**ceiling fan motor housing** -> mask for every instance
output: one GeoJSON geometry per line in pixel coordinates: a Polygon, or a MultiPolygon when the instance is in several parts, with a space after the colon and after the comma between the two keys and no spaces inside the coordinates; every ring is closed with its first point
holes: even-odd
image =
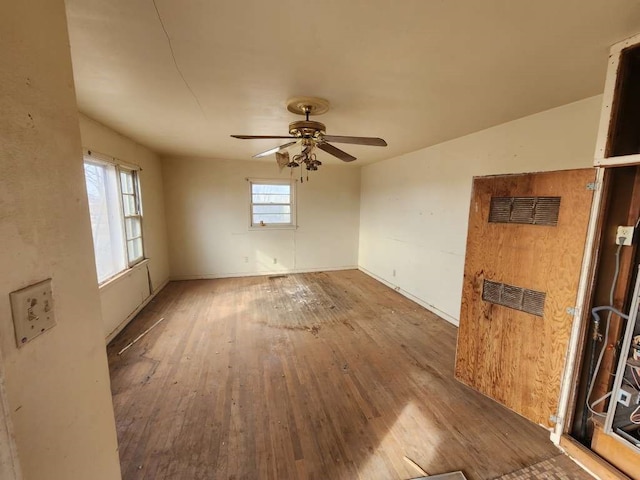
{"type": "Polygon", "coordinates": [[[289,133],[293,136],[300,138],[316,138],[321,135],[325,134],[326,129],[325,125],[319,122],[315,121],[305,120],[300,121],[296,121],[289,124],[289,133]]]}

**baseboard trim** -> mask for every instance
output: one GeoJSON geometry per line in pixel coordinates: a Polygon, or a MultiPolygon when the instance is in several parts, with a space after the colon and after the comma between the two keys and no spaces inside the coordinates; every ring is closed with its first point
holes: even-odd
{"type": "Polygon", "coordinates": [[[279,275],[283,275],[301,273],[311,273],[327,271],[358,270],[358,266],[342,266],[340,267],[312,268],[308,269],[298,269],[278,270],[262,272],[223,273],[219,274],[207,274],[185,275],[177,275],[169,277],[171,281],[195,280],[210,279],[232,278],[247,277],[264,276],[279,275]]]}
{"type": "Polygon", "coordinates": [[[172,280],[168,278],[157,288],[124,320],[106,337],[105,342],[108,345],[133,319],[155,296],[172,280]]]}
{"type": "Polygon", "coordinates": [[[394,284],[360,266],[357,268],[367,275],[393,289],[402,295],[423,307],[457,327],[459,326],[459,320],[446,313],[429,303],[394,284]]]}

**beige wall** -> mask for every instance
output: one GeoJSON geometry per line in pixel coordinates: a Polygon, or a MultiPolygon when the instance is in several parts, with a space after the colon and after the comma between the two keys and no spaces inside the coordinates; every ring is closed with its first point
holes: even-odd
{"type": "Polygon", "coordinates": [[[361,268],[456,324],[459,318],[470,195],[473,176],[591,167],[592,166],[601,100],[598,96],[527,117],[399,157],[364,167],[362,173],[359,262],[361,268]]]}
{"type": "Polygon", "coordinates": [[[150,293],[155,293],[167,283],[169,276],[169,266],[161,164],[158,156],[147,148],[95,121],[84,115],[80,115],[80,126],[82,143],[84,148],[115,158],[123,162],[142,167],[139,173],[143,213],[143,234],[146,262],[132,269],[101,287],[100,291],[105,337],[109,340],[115,336],[149,298],[150,293]],[[153,292],[149,291],[149,276],[151,280],[153,292]]]}
{"type": "Polygon", "coordinates": [[[294,230],[249,230],[249,188],[246,178],[289,178],[288,168],[280,176],[275,162],[244,162],[203,159],[169,158],[163,160],[163,169],[172,279],[218,277],[345,268],[355,268],[357,264],[360,171],[356,168],[325,165],[306,182],[297,184],[297,212],[298,228],[294,230]]]}
{"type": "Polygon", "coordinates": [[[4,2],[0,19],[2,38],[0,46],[0,130],[3,136],[0,145],[0,264],[0,348],[6,376],[6,390],[14,427],[17,447],[25,480],[114,480],[120,478],[116,436],[102,326],[83,169],[80,137],[63,0],[24,0],[19,2],[4,2]],[[21,348],[16,347],[8,293],[49,277],[52,277],[57,325],[21,348]]]}

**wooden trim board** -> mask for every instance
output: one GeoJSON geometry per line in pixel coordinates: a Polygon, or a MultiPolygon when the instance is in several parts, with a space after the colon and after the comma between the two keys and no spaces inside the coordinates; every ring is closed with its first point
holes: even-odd
{"type": "Polygon", "coordinates": [[[597,455],[586,447],[567,435],[562,435],[559,445],[561,449],[580,465],[592,474],[601,480],[633,480],[627,476],[602,458],[597,455]]]}
{"type": "Polygon", "coordinates": [[[619,441],[612,437],[604,433],[600,425],[596,425],[593,436],[591,447],[594,452],[620,470],[628,475],[634,480],[640,480],[640,454],[627,447],[619,441]]]}

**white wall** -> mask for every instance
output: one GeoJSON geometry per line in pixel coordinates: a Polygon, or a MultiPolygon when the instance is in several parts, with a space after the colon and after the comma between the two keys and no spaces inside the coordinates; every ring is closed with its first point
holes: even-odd
{"type": "Polygon", "coordinates": [[[171,274],[174,279],[219,277],[301,271],[321,270],[357,267],[360,172],[358,168],[324,165],[306,182],[297,184],[297,230],[249,230],[249,187],[245,177],[264,178],[289,178],[289,169],[280,174],[274,162],[242,162],[205,159],[165,158],[163,162],[167,220],[169,235],[171,274]]]}
{"type": "Polygon", "coordinates": [[[459,321],[469,205],[473,176],[582,168],[592,166],[601,102],[601,95],[524,118],[392,159],[364,167],[362,172],[359,261],[361,269],[384,281],[455,324],[459,321]]]}
{"type": "Polygon", "coordinates": [[[115,480],[120,478],[116,435],[102,325],[83,168],[80,137],[63,0],[24,0],[17,2],[4,2],[1,15],[0,72],[0,218],[0,351],[6,377],[5,384],[24,480],[115,480]],[[16,347],[8,293],[50,277],[52,278],[57,325],[21,348],[16,347]]]}
{"type": "Polygon", "coordinates": [[[114,157],[123,162],[141,167],[139,174],[141,194],[143,206],[143,236],[145,255],[148,261],[130,270],[101,287],[100,291],[105,338],[109,340],[119,332],[149,298],[165,285],[169,278],[169,264],[161,164],[158,156],[147,148],[95,121],[84,115],[80,115],[80,128],[83,147],[92,151],[114,157]],[[149,286],[149,277],[151,281],[151,293],[149,286]]]}

